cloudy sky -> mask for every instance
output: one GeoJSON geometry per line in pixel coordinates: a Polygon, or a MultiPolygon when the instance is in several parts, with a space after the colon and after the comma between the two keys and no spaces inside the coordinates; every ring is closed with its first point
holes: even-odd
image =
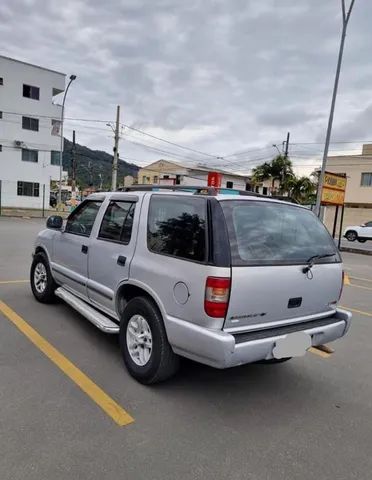
{"type": "MultiPolygon", "coordinates": [[[[5,0],[0,3],[0,42],[2,54],[78,76],[69,93],[66,109],[66,117],[114,121],[116,104],[122,107],[122,123],[207,154],[198,154],[151,138],[123,127],[119,155],[140,164],[161,158],[170,158],[186,164],[196,161],[243,171],[275,155],[274,143],[281,147],[287,131],[291,131],[291,153],[294,163],[299,166],[317,164],[314,154],[320,155],[325,134],[337,56],[341,25],[341,0],[62,0],[5,0]]],[[[356,0],[349,26],[332,140],[338,142],[372,140],[372,1],[356,0]]],[[[71,137],[72,128],[76,129],[78,143],[112,152],[112,132],[104,123],[67,120],[66,136],[71,137]]],[[[332,144],[333,151],[347,150],[359,152],[360,143],[332,144]]]]}

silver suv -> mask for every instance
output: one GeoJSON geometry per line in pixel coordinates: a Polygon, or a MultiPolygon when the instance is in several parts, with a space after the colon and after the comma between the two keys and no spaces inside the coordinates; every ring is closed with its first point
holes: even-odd
{"type": "Polygon", "coordinates": [[[33,294],[38,301],[48,303],[60,297],[105,333],[118,333],[124,362],[131,375],[146,385],[161,381],[176,373],[180,355],[217,368],[225,368],[258,361],[280,362],[305,353],[308,348],[332,341],[345,335],[350,325],[351,313],[336,308],[343,286],[342,261],[333,241],[323,225],[312,212],[302,207],[253,194],[223,193],[212,188],[157,188],[136,186],[127,191],[93,194],[71,213],[65,225],[59,216],[50,217],[44,230],[37,237],[31,270],[31,283],[33,294]]]}

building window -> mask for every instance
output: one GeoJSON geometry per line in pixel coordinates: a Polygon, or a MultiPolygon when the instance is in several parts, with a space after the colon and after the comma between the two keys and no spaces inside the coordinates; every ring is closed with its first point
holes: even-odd
{"type": "Polygon", "coordinates": [[[155,175],[153,178],[153,183],[155,184],[159,183],[159,180],[158,176],[155,175]]]}
{"type": "Polygon", "coordinates": [[[28,117],[24,117],[23,115],[22,120],[22,128],[25,129],[35,131],[39,131],[39,120],[34,118],[28,117]]]}
{"type": "Polygon", "coordinates": [[[263,193],[262,191],[263,195],[268,195],[268,187],[263,187],[263,193]]]}
{"type": "Polygon", "coordinates": [[[40,91],[39,87],[32,86],[24,84],[23,87],[23,97],[39,100],[39,95],[40,91]]]}
{"type": "Polygon", "coordinates": [[[4,112],[0,111],[0,119],[4,118],[3,117],[3,113],[4,112]]]}
{"type": "Polygon", "coordinates": [[[60,152],[58,151],[51,151],[51,165],[55,165],[59,166],[60,164],[60,152]]]}
{"type": "Polygon", "coordinates": [[[22,196],[39,197],[39,183],[36,183],[19,181],[17,183],[17,194],[18,196],[22,196]]]}
{"type": "Polygon", "coordinates": [[[22,161],[37,163],[38,161],[38,152],[37,150],[33,150],[27,149],[22,148],[22,161]]]}
{"type": "Polygon", "coordinates": [[[226,184],[226,188],[232,189],[233,187],[233,182],[231,181],[227,181],[226,184]]]}
{"type": "Polygon", "coordinates": [[[61,120],[53,119],[51,121],[52,128],[51,133],[54,136],[60,136],[61,130],[61,120]]]}
{"type": "Polygon", "coordinates": [[[258,193],[259,193],[259,186],[256,186],[255,188],[255,192],[258,193]]]}
{"type": "Polygon", "coordinates": [[[2,145],[0,143],[0,152],[2,152],[2,145]]]}
{"type": "Polygon", "coordinates": [[[148,177],[144,176],[142,178],[142,184],[146,184],[146,178],[148,177]]]}
{"type": "Polygon", "coordinates": [[[372,186],[372,172],[361,173],[361,186],[372,186]]]}
{"type": "Polygon", "coordinates": [[[3,77],[0,77],[0,85],[3,85],[3,77]]]}

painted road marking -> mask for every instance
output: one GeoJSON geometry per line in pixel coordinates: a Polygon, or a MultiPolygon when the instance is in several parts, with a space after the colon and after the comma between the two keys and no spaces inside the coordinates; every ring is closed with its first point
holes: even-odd
{"type": "Polygon", "coordinates": [[[0,285],[5,284],[12,284],[25,283],[29,283],[29,280],[9,280],[5,281],[0,281],[0,285]]]}
{"type": "Polygon", "coordinates": [[[307,351],[313,354],[317,355],[323,358],[328,358],[332,355],[331,354],[317,349],[318,348],[310,347],[307,351]]]}
{"type": "Polygon", "coordinates": [[[35,330],[30,325],[8,306],[0,300],[0,311],[6,317],[41,351],[61,370],[78,386],[119,426],[124,426],[134,422],[133,418],[117,403],[99,387],[86,375],[35,330]]]}
{"type": "Polygon", "coordinates": [[[340,305],[340,307],[346,310],[349,310],[355,313],[357,313],[361,315],[372,317],[372,313],[363,311],[349,307],[343,306],[340,305]]]}
{"type": "Polygon", "coordinates": [[[363,278],[361,277],[356,277],[351,275],[348,277],[354,280],[364,281],[367,282],[372,283],[372,279],[363,278]]]}
{"type": "Polygon", "coordinates": [[[370,290],[371,292],[372,288],[371,287],[367,287],[362,285],[351,284],[347,286],[363,289],[368,290],[370,290]]]}

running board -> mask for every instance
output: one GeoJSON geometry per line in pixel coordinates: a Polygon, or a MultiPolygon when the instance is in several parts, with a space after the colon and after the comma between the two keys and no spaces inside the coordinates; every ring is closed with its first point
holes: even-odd
{"type": "Polygon", "coordinates": [[[55,290],[55,295],[63,300],[71,306],[88,320],[100,330],[106,333],[115,334],[119,334],[119,326],[103,314],[99,312],[88,304],[79,298],[63,288],[60,287],[55,290]]]}

